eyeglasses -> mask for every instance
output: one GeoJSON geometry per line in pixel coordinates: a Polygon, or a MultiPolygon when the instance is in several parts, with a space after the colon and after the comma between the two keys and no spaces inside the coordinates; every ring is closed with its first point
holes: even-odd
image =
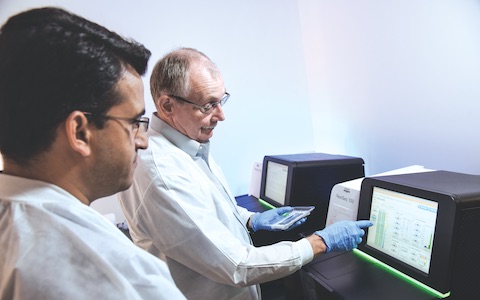
{"type": "Polygon", "coordinates": [[[105,115],[96,115],[89,112],[82,112],[87,116],[97,117],[100,118],[110,120],[119,120],[128,122],[132,127],[132,132],[134,132],[135,136],[141,131],[142,133],[146,133],[148,129],[150,120],[148,117],[132,118],[121,117],[105,115]]]}
{"type": "Polygon", "coordinates": [[[225,93],[221,100],[219,101],[214,102],[210,102],[204,105],[199,105],[195,103],[178,96],[169,94],[168,96],[176,99],[190,104],[198,108],[202,113],[206,114],[210,114],[218,105],[222,106],[226,103],[230,96],[230,94],[226,92],[225,93]]]}

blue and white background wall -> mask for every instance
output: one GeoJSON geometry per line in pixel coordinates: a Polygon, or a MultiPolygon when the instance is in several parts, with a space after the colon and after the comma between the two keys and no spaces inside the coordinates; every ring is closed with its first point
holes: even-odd
{"type": "MultiPolygon", "coordinates": [[[[480,0],[411,0],[397,1],[375,0],[352,1],[302,0],[218,0],[138,1],[116,0],[88,1],[62,0],[0,0],[0,22],[4,23],[10,15],[29,8],[50,5],[63,7],[146,45],[153,53],[149,68],[165,53],[179,46],[194,47],[206,53],[222,70],[231,99],[224,107],[227,119],[216,128],[212,144],[213,155],[222,167],[234,193],[238,195],[248,193],[253,162],[262,160],[264,155],[299,153],[312,151],[363,157],[367,175],[415,164],[429,168],[480,174],[480,139],[477,135],[480,124],[480,0]]],[[[117,209],[115,201],[111,197],[94,202],[101,211],[117,209]]],[[[144,78],[147,115],[152,114],[154,108],[148,89],[148,75],[144,78]]]]}

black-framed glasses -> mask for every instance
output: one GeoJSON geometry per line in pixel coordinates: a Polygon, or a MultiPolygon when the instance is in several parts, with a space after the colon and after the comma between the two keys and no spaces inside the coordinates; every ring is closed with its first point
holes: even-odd
{"type": "Polygon", "coordinates": [[[192,105],[198,108],[202,113],[206,114],[210,114],[218,105],[222,106],[226,103],[230,96],[230,94],[226,92],[225,93],[221,100],[219,101],[210,102],[204,105],[199,105],[186,99],[185,98],[170,94],[168,96],[187,103],[192,105]]]}
{"type": "Polygon", "coordinates": [[[114,116],[104,115],[96,115],[92,113],[88,112],[81,112],[87,116],[89,116],[96,117],[109,120],[116,120],[125,121],[129,123],[132,127],[132,131],[134,132],[135,136],[139,133],[138,132],[146,133],[148,129],[150,120],[148,117],[131,118],[114,116]]]}

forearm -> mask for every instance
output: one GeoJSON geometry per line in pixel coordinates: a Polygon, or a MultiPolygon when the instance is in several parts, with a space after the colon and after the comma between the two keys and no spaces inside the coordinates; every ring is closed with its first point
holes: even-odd
{"type": "Polygon", "coordinates": [[[239,286],[255,284],[273,280],[284,277],[293,273],[298,270],[304,265],[312,261],[313,257],[313,252],[308,241],[305,238],[295,242],[287,241],[281,242],[267,246],[257,247],[250,248],[246,256],[242,260],[237,263],[238,265],[235,271],[235,284],[239,286]]]}

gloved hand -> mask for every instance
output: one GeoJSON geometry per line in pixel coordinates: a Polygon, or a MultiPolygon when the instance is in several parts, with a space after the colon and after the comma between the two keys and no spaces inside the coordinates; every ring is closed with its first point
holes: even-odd
{"type": "MultiPolygon", "coordinates": [[[[271,228],[271,225],[284,218],[283,214],[290,212],[294,209],[288,205],[283,207],[271,209],[261,213],[257,213],[251,216],[251,226],[254,232],[261,230],[275,231],[279,231],[282,229],[275,229],[271,228]]],[[[306,218],[302,218],[287,229],[285,230],[290,230],[300,225],[306,221],[306,218]]]]}
{"type": "Polygon", "coordinates": [[[362,220],[360,221],[340,221],[327,226],[324,230],[316,231],[315,234],[322,237],[327,247],[326,253],[333,251],[348,251],[356,248],[358,244],[362,242],[362,238],[366,232],[361,228],[366,228],[371,226],[374,224],[368,220],[362,220]]]}

